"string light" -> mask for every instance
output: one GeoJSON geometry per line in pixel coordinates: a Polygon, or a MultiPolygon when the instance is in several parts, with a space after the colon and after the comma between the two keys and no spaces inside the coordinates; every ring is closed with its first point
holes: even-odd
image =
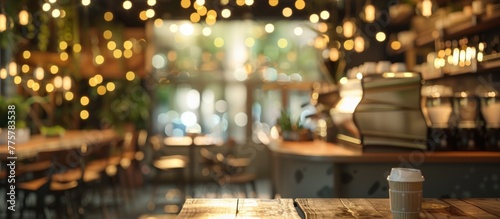
{"type": "Polygon", "coordinates": [[[156,0],[147,0],[147,4],[150,6],[155,6],[157,2],[156,0]]]}
{"type": "Polygon", "coordinates": [[[351,37],[355,34],[356,30],[356,26],[354,20],[348,18],[344,20],[342,28],[343,28],[343,34],[346,38],[350,38],[351,37]]]}
{"type": "Polygon", "coordinates": [[[375,6],[370,2],[372,1],[368,0],[363,8],[363,9],[361,17],[365,22],[370,23],[374,22],[376,17],[376,11],[375,6]]]}
{"type": "Polygon", "coordinates": [[[6,13],[1,13],[0,11],[0,32],[4,32],[7,28],[8,24],[7,17],[5,14],[6,13]]]}
{"type": "Polygon", "coordinates": [[[299,10],[303,10],[304,9],[306,4],[304,0],[296,0],[295,3],[295,8],[299,10]]]}
{"type": "Polygon", "coordinates": [[[228,9],[226,8],[222,10],[221,14],[223,18],[229,18],[231,15],[231,11],[228,9]]]}
{"type": "Polygon", "coordinates": [[[30,16],[27,10],[23,9],[19,12],[18,16],[19,22],[20,25],[24,26],[28,24],[30,19],[30,16]]]}
{"type": "Polygon", "coordinates": [[[108,11],[104,13],[104,19],[109,22],[113,20],[114,16],[112,12],[108,11]]]}
{"type": "Polygon", "coordinates": [[[64,76],[63,79],[62,88],[67,91],[69,91],[71,89],[72,85],[72,81],[70,77],[68,76],[64,76]]]}
{"type": "Polygon", "coordinates": [[[291,8],[287,7],[285,7],[282,11],[283,16],[285,17],[289,17],[291,16],[293,12],[291,8]]]}
{"type": "Polygon", "coordinates": [[[81,2],[83,6],[89,6],[91,2],[90,0],[82,0],[81,2]]]}
{"type": "Polygon", "coordinates": [[[9,75],[12,76],[16,76],[18,72],[17,71],[17,65],[16,63],[12,61],[12,62],[9,63],[8,67],[9,75]]]}
{"type": "Polygon", "coordinates": [[[130,10],[132,7],[132,2],[129,0],[127,0],[123,2],[122,7],[126,10],[130,10]]]}
{"type": "Polygon", "coordinates": [[[8,74],[6,69],[5,68],[1,68],[0,71],[0,78],[2,79],[6,79],[8,74]]]}
{"type": "Polygon", "coordinates": [[[385,41],[386,38],[386,34],[383,32],[377,32],[375,38],[376,36],[376,40],[379,42],[381,42],[385,41]]]}
{"type": "Polygon", "coordinates": [[[420,0],[417,4],[417,12],[424,17],[430,17],[435,11],[437,7],[437,3],[433,0],[420,0]]]}
{"type": "Polygon", "coordinates": [[[34,72],[34,77],[38,80],[43,80],[44,76],[44,69],[40,67],[37,67],[34,72]]]}

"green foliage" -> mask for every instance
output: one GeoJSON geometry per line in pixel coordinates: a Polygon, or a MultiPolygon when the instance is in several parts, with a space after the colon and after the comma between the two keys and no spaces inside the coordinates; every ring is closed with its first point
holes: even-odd
{"type": "Polygon", "coordinates": [[[26,99],[21,96],[15,96],[7,98],[7,97],[0,96],[0,127],[7,127],[8,121],[8,105],[15,105],[15,114],[16,128],[27,128],[27,121],[29,114],[31,108],[30,108],[33,103],[42,103],[47,101],[41,97],[31,97],[26,99]]]}
{"type": "Polygon", "coordinates": [[[281,114],[278,120],[278,125],[279,125],[281,130],[284,131],[288,131],[299,130],[303,128],[301,123],[300,118],[298,118],[294,121],[291,117],[290,114],[283,110],[282,110],[281,114]]]}
{"type": "Polygon", "coordinates": [[[113,127],[119,131],[127,124],[133,124],[138,129],[146,129],[149,121],[151,103],[151,99],[148,93],[141,85],[139,81],[133,82],[115,82],[118,89],[114,92],[107,93],[104,98],[104,104],[100,115],[101,123],[107,124],[112,127],[113,127]]]}
{"type": "Polygon", "coordinates": [[[40,130],[42,135],[45,136],[51,137],[54,136],[60,136],[64,135],[64,134],[66,130],[61,126],[58,125],[54,126],[42,126],[40,130]]]}

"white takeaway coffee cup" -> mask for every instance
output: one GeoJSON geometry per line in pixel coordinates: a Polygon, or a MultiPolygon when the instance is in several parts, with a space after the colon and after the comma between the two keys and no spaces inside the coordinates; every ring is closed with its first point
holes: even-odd
{"type": "Polygon", "coordinates": [[[387,178],[389,185],[389,192],[390,206],[392,214],[394,219],[415,219],[419,218],[422,202],[422,190],[424,179],[420,170],[416,169],[408,168],[392,168],[390,174],[387,178]]]}

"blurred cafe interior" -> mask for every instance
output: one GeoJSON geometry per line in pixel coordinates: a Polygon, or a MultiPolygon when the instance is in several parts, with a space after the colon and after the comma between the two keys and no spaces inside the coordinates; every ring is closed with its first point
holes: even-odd
{"type": "Polygon", "coordinates": [[[420,169],[425,177],[423,196],[431,198],[469,198],[500,197],[500,76],[500,21],[500,2],[495,0],[406,0],[396,1],[351,0],[45,0],[0,0],[0,191],[5,202],[0,202],[0,218],[175,218],[187,198],[388,198],[387,175],[392,167],[408,167],[420,169]]]}

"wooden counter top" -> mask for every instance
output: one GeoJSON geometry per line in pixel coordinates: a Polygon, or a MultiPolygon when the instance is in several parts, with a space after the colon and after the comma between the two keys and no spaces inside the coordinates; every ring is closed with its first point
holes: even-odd
{"type": "MultiPolygon", "coordinates": [[[[189,218],[193,219],[210,218],[289,218],[387,218],[393,218],[390,208],[390,203],[388,198],[341,198],[297,198],[295,199],[188,199],[184,204],[182,209],[177,218],[189,218]]],[[[424,199],[422,203],[422,208],[419,218],[500,218],[500,199],[496,198],[482,199],[471,199],[424,199]]]]}
{"type": "Polygon", "coordinates": [[[411,150],[388,152],[368,152],[353,148],[346,147],[323,141],[316,140],[303,142],[295,141],[289,141],[273,142],[267,146],[272,151],[274,155],[279,156],[292,157],[298,159],[303,159],[315,161],[342,163],[367,163],[371,162],[382,163],[386,163],[408,161],[418,161],[436,163],[500,163],[500,152],[492,151],[433,151],[411,150]]]}
{"type": "Polygon", "coordinates": [[[47,151],[59,149],[70,149],[79,147],[83,144],[93,145],[111,142],[118,139],[119,135],[113,130],[109,129],[110,130],[70,130],[60,137],[45,137],[41,135],[35,135],[31,136],[29,141],[24,143],[15,144],[15,154],[10,154],[7,145],[0,145],[0,159],[3,160],[10,156],[20,160],[34,157],[41,151],[47,151]]]}

